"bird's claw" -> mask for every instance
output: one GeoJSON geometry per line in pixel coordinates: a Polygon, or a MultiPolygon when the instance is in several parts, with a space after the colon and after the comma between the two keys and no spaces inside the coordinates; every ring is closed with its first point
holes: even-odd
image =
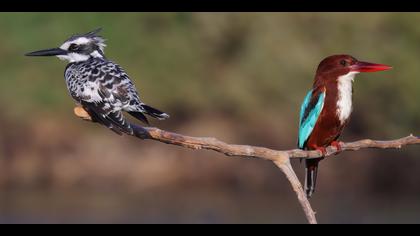
{"type": "Polygon", "coordinates": [[[326,156],[327,152],[327,149],[324,147],[316,147],[316,150],[321,152],[322,156],[326,156]]]}
{"type": "Polygon", "coordinates": [[[337,152],[341,152],[342,150],[342,143],[338,141],[333,141],[331,144],[331,146],[335,147],[337,150],[337,152]]]}

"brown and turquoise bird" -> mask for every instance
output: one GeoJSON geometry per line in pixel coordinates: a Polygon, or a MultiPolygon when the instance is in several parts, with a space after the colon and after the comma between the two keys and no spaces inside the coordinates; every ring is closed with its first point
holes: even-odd
{"type": "MultiPolygon", "coordinates": [[[[348,124],[352,109],[352,97],[353,89],[352,84],[356,74],[363,72],[374,72],[392,69],[390,66],[360,61],[349,55],[333,55],[322,60],[317,69],[312,89],[307,94],[301,107],[299,125],[298,148],[306,150],[318,150],[325,154],[328,146],[333,145],[340,151],[340,143],[337,141],[343,131],[344,127],[348,124]]],[[[306,159],[305,190],[308,197],[311,197],[315,189],[316,183],[318,164],[322,158],[316,159],[306,159]]]]}

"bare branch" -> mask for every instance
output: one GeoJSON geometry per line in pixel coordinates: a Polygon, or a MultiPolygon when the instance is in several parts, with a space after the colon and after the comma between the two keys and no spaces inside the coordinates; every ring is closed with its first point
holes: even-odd
{"type": "MultiPolygon", "coordinates": [[[[275,150],[267,148],[247,145],[237,145],[225,143],[215,138],[203,137],[196,137],[186,136],[162,130],[152,127],[140,127],[136,126],[136,131],[134,135],[143,139],[151,139],[162,142],[194,149],[207,149],[223,153],[228,156],[250,157],[273,161],[277,160],[279,156],[287,155],[290,158],[301,158],[310,159],[319,158],[323,156],[320,151],[309,151],[297,149],[287,150],[275,150]]],[[[356,151],[365,148],[390,149],[399,149],[407,145],[420,144],[420,137],[411,135],[395,140],[383,141],[367,139],[345,143],[341,142],[342,151],[338,151],[334,146],[327,147],[327,152],[325,157],[333,155],[343,151],[356,151]]]]}
{"type": "MultiPolygon", "coordinates": [[[[228,156],[250,157],[273,161],[275,165],[279,167],[286,176],[295,192],[302,207],[309,223],[313,224],[317,223],[315,213],[312,209],[310,204],[304,192],[301,184],[290,163],[290,158],[317,158],[322,157],[322,153],[317,151],[307,151],[298,149],[282,151],[274,150],[266,148],[246,145],[238,145],[228,144],[215,138],[186,136],[161,130],[157,128],[135,126],[135,136],[144,139],[152,139],[161,142],[193,149],[206,149],[216,151],[224,154],[228,156]]],[[[400,148],[405,145],[420,144],[420,138],[412,135],[400,139],[387,141],[377,141],[368,139],[347,143],[341,143],[342,151],[355,151],[364,148],[380,148],[384,149],[395,148],[400,148]]],[[[327,156],[340,153],[335,147],[332,146],[327,148],[327,156]]]]}
{"type": "MultiPolygon", "coordinates": [[[[420,144],[420,137],[410,134],[409,136],[394,140],[383,141],[367,139],[357,141],[353,142],[349,142],[345,143],[341,142],[342,151],[355,151],[366,148],[387,149],[399,149],[404,146],[409,145],[420,144]]],[[[318,158],[322,156],[320,152],[316,151],[306,151],[297,149],[287,151],[290,158],[318,158]]],[[[333,146],[327,147],[327,154],[324,156],[330,156],[336,154],[340,152],[333,146]]]]}
{"type": "Polygon", "coordinates": [[[315,216],[315,212],[313,211],[311,206],[306,196],[301,184],[292,167],[290,163],[290,159],[288,158],[287,157],[286,162],[282,162],[274,161],[274,165],[275,163],[282,171],[286,176],[290,183],[298,198],[299,203],[300,203],[308,221],[311,224],[317,224],[317,221],[315,216]]]}
{"type": "MultiPolygon", "coordinates": [[[[297,196],[298,200],[301,205],[309,223],[313,224],[317,224],[315,213],[312,209],[310,204],[305,194],[301,184],[290,163],[290,158],[317,158],[322,157],[322,153],[318,151],[307,151],[298,149],[288,150],[275,150],[263,147],[243,145],[228,144],[212,137],[192,137],[166,131],[153,127],[144,127],[132,125],[134,131],[133,136],[142,139],[149,139],[158,141],[163,143],[180,146],[192,149],[203,149],[212,150],[230,156],[259,158],[260,159],[271,161],[285,174],[297,196]]],[[[420,138],[412,135],[399,139],[387,141],[379,141],[367,139],[354,142],[345,143],[341,143],[342,151],[356,151],[363,148],[373,148],[390,149],[401,148],[406,145],[420,144],[420,138]]],[[[75,108],[75,115],[90,122],[91,120],[88,114],[79,108],[75,108]]],[[[328,147],[326,157],[340,152],[334,147],[328,147]]]]}
{"type": "Polygon", "coordinates": [[[222,153],[228,156],[249,157],[258,158],[266,160],[275,161],[284,156],[288,156],[287,152],[273,150],[268,148],[245,145],[240,145],[228,144],[219,140],[215,138],[209,137],[194,137],[182,135],[166,131],[153,127],[143,127],[132,125],[134,129],[134,136],[143,139],[150,139],[169,144],[176,145],[192,149],[206,149],[211,150],[222,153]]]}

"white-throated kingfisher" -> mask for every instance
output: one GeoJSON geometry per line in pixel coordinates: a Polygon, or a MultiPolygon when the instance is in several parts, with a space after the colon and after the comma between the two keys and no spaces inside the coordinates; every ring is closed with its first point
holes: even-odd
{"type": "MultiPolygon", "coordinates": [[[[359,61],[350,55],[334,55],[326,58],[321,61],[316,72],[312,90],[306,96],[301,106],[299,126],[298,147],[305,150],[320,150],[324,156],[327,147],[331,145],[341,150],[340,143],[337,141],[348,122],[352,111],[352,96],[353,90],[352,83],[356,74],[363,72],[373,72],[391,69],[391,67],[386,65],[359,61]]],[[[318,165],[319,161],[324,158],[319,158],[315,159],[305,159],[305,190],[307,197],[311,197],[315,189],[318,165]]]]}

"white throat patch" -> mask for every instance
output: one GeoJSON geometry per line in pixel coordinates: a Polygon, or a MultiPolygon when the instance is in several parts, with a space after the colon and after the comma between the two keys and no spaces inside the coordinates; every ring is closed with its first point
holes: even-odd
{"type": "Polygon", "coordinates": [[[344,124],[347,119],[348,119],[352,111],[352,83],[354,79],[355,75],[359,72],[349,72],[348,74],[338,77],[338,93],[337,110],[337,114],[340,120],[341,124],[344,124]]]}
{"type": "Polygon", "coordinates": [[[62,60],[66,60],[70,62],[70,63],[75,62],[85,61],[89,59],[90,57],[89,55],[85,55],[76,53],[70,53],[66,55],[58,55],[57,57],[62,60]]]}

